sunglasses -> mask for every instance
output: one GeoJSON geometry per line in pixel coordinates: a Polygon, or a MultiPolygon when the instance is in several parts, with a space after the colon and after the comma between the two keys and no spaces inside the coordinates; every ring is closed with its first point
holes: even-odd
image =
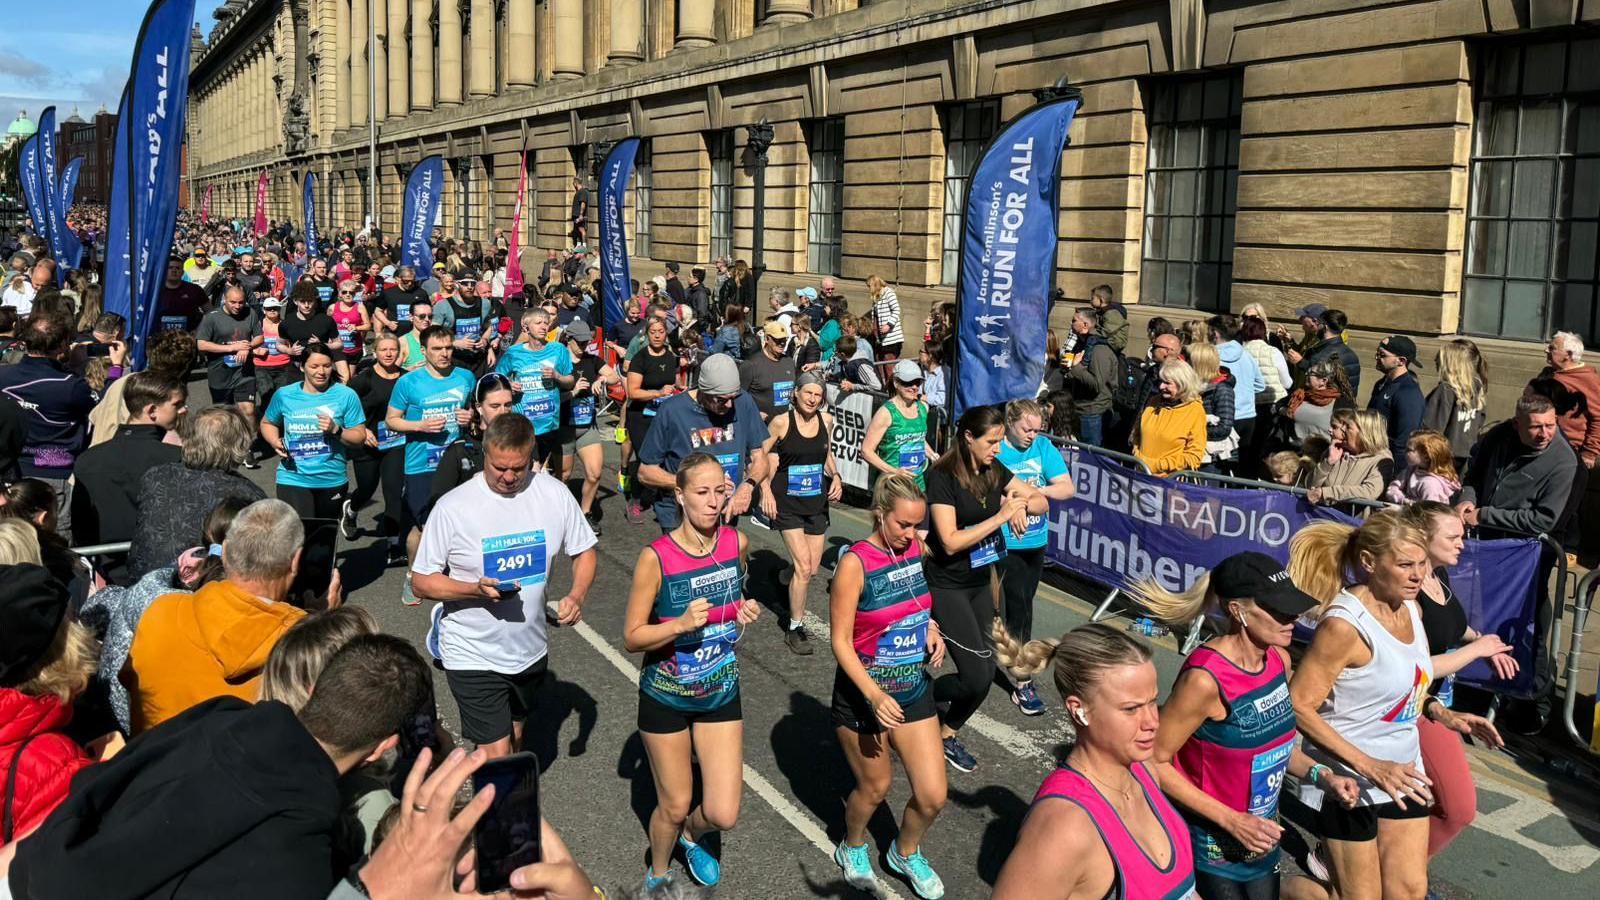
{"type": "Polygon", "coordinates": [[[356,292],[354,291],[346,291],[342,290],[338,292],[338,296],[354,296],[356,292]]]}
{"type": "Polygon", "coordinates": [[[425,319],[430,320],[434,317],[432,313],[413,313],[412,318],[415,319],[425,319]]]}

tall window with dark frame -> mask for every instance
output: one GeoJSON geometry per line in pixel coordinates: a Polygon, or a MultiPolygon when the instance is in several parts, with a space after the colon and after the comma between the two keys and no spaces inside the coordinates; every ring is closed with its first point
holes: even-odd
{"type": "Polygon", "coordinates": [[[473,230],[476,224],[481,221],[481,212],[479,208],[479,188],[478,171],[473,159],[469,157],[452,160],[455,189],[455,209],[456,217],[454,233],[448,236],[460,239],[471,239],[474,234],[473,230]]]}
{"type": "Polygon", "coordinates": [[[733,190],[736,152],[732,129],[709,133],[705,136],[710,164],[710,251],[712,259],[733,256],[733,190]]]}
{"type": "Polygon", "coordinates": [[[635,205],[634,212],[634,245],[631,249],[634,254],[641,257],[649,257],[651,253],[652,189],[652,160],[651,143],[647,138],[640,142],[636,156],[633,176],[635,205]]]}
{"type": "Polygon", "coordinates": [[[1145,303],[1210,310],[1227,310],[1230,301],[1242,101],[1242,75],[1235,73],[1150,84],[1145,109],[1149,125],[1148,166],[1140,298],[1145,303]]]}
{"type": "Polygon", "coordinates": [[[836,117],[817,120],[809,124],[810,175],[808,217],[808,271],[825,275],[840,274],[843,194],[843,156],[844,120],[836,117]]]}
{"type": "Polygon", "coordinates": [[[1597,260],[1600,256],[1600,39],[1485,47],[1479,59],[1461,329],[1465,333],[1520,339],[1542,339],[1558,330],[1577,332],[1589,345],[1600,339],[1600,312],[1597,308],[1597,260]]]}
{"type": "Polygon", "coordinates": [[[945,161],[941,285],[956,285],[961,248],[961,223],[968,184],[985,145],[999,129],[1000,112],[998,99],[949,105],[940,112],[945,144],[945,161]]]}

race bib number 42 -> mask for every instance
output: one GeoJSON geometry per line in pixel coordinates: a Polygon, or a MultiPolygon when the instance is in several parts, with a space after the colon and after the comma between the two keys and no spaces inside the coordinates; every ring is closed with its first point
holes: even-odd
{"type": "Polygon", "coordinates": [[[544,583],[547,571],[546,533],[543,529],[482,539],[482,562],[483,576],[502,582],[515,582],[523,587],[544,583]]]}

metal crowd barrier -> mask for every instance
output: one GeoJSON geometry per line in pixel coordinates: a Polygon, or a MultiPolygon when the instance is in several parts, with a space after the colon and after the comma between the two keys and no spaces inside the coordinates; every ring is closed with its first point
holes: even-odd
{"type": "Polygon", "coordinates": [[[74,554],[85,557],[124,554],[131,552],[131,542],[116,542],[70,548],[74,554]]]}
{"type": "MultiPolygon", "coordinates": [[[[1153,475],[1147,464],[1136,457],[1129,454],[1108,450],[1100,447],[1053,435],[1041,435],[1049,438],[1057,447],[1088,452],[1134,469],[1146,475],[1153,475]]],[[[1091,622],[1099,622],[1109,614],[1113,605],[1123,595],[1119,587],[1111,586],[1108,594],[1099,604],[1089,618],[1091,622]]]]}
{"type": "MultiPolygon", "coordinates": [[[[1173,474],[1170,478],[1195,484],[1255,490],[1274,490],[1305,497],[1310,489],[1296,485],[1292,486],[1196,470],[1185,470],[1173,474]]],[[[1353,498],[1323,504],[1334,508],[1347,506],[1354,510],[1364,510],[1365,512],[1351,512],[1361,518],[1366,512],[1395,506],[1384,501],[1353,498]]]]}
{"type": "MultiPolygon", "coordinates": [[[[1573,620],[1573,630],[1570,640],[1566,670],[1566,693],[1563,705],[1563,716],[1565,728],[1569,736],[1581,747],[1592,750],[1600,749],[1600,734],[1596,734],[1586,741],[1578,729],[1575,719],[1576,700],[1578,695],[1577,682],[1580,672],[1580,654],[1584,637],[1584,633],[1596,589],[1600,586],[1600,567],[1590,571],[1579,581],[1575,589],[1576,595],[1573,620]]],[[[1596,699],[1600,703],[1600,681],[1596,682],[1596,699]]]]}

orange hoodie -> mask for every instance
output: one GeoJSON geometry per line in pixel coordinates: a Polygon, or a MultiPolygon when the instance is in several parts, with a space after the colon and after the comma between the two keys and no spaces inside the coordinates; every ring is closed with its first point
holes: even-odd
{"type": "Polygon", "coordinates": [[[298,608],[261,599],[226,581],[210,583],[193,594],[172,594],[157,599],[140,618],[131,646],[125,677],[128,684],[134,734],[145,731],[203,701],[225,695],[253,702],[258,698],[260,677],[270,651],[282,635],[306,613],[298,608]]]}

